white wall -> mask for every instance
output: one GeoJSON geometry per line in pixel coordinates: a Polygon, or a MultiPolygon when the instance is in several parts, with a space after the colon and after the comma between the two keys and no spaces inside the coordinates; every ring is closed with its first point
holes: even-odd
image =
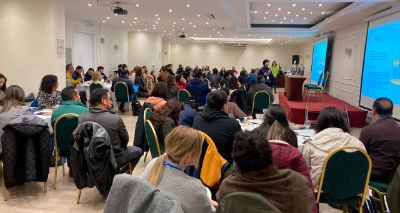
{"type": "Polygon", "coordinates": [[[161,60],[162,54],[162,41],[161,34],[157,33],[137,32],[129,32],[128,37],[128,66],[133,68],[135,66],[141,66],[145,65],[151,70],[153,66],[157,71],[161,67],[162,59],[161,60]]]}
{"type": "MultiPolygon", "coordinates": [[[[335,32],[333,48],[331,71],[328,83],[328,92],[329,94],[355,106],[359,106],[359,98],[363,63],[365,43],[367,28],[367,23],[359,23],[359,24],[345,28],[335,32]],[[352,50],[350,55],[345,53],[346,48],[352,50]]],[[[310,55],[310,61],[312,57],[312,50],[313,42],[311,42],[301,46],[301,52],[305,55],[310,55]]],[[[310,66],[306,66],[306,71],[310,73],[310,66]]]]}
{"type": "Polygon", "coordinates": [[[297,55],[301,52],[299,46],[286,45],[285,46],[250,45],[245,48],[240,48],[228,46],[224,46],[219,44],[187,44],[174,42],[171,46],[171,63],[173,63],[175,68],[180,64],[192,66],[196,65],[200,66],[208,65],[212,68],[215,67],[219,68],[224,67],[229,70],[233,65],[238,71],[244,66],[248,71],[252,68],[262,67],[262,61],[267,58],[271,61],[275,60],[281,65],[284,70],[291,66],[292,55],[297,55]]]}
{"type": "Polygon", "coordinates": [[[41,79],[45,74],[53,74],[58,76],[61,88],[65,85],[65,56],[57,54],[56,39],[65,39],[64,5],[62,0],[37,0],[33,1],[29,0],[0,0],[0,25],[2,29],[0,35],[0,70],[8,79],[7,85],[17,84],[24,88],[26,93],[33,92],[36,94],[39,88],[41,79]]]}

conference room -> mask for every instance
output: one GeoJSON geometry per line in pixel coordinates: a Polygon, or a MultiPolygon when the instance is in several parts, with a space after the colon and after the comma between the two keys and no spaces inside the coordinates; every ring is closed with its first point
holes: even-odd
{"type": "Polygon", "coordinates": [[[0,212],[241,212],[324,213],[347,212],[400,212],[400,12],[400,2],[395,0],[342,1],[330,0],[168,0],[0,0],[0,156],[0,212]]]}

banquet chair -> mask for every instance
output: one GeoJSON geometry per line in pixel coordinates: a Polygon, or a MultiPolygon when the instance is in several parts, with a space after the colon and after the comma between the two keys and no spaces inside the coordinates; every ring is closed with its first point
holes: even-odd
{"type": "Polygon", "coordinates": [[[253,98],[252,114],[253,116],[256,114],[263,114],[263,109],[268,109],[268,108],[271,104],[271,98],[269,94],[265,91],[260,91],[256,93],[253,98]]]}
{"type": "MultiPolygon", "coordinates": [[[[116,103],[121,102],[128,102],[128,111],[130,112],[132,105],[131,107],[130,101],[131,103],[129,92],[127,85],[123,82],[117,82],[114,87],[114,92],[116,100],[115,101],[116,103]]],[[[116,107],[117,107],[117,104],[113,105],[116,107]]]]}
{"type": "MultiPolygon", "coordinates": [[[[146,121],[149,120],[152,114],[152,109],[150,108],[146,108],[144,111],[144,124],[146,124],[146,121]]],[[[144,158],[144,162],[146,162],[148,151],[146,151],[144,158]]],[[[143,150],[146,150],[147,143],[144,143],[144,147],[143,150]]]]}
{"type": "Polygon", "coordinates": [[[326,86],[326,84],[328,80],[330,72],[328,71],[326,71],[322,81],[322,83],[320,83],[317,85],[310,86],[313,84],[311,84],[307,87],[305,87],[304,91],[306,94],[307,101],[309,100],[310,96],[311,92],[312,93],[316,94],[317,99],[320,101],[322,101],[322,93],[323,93],[326,86]]]}
{"type": "Polygon", "coordinates": [[[181,89],[183,90],[179,90],[178,95],[178,97],[179,101],[184,102],[185,102],[189,101],[190,97],[190,93],[185,89],[181,89]]]}
{"type": "Polygon", "coordinates": [[[89,86],[89,90],[91,94],[94,90],[98,89],[102,89],[102,85],[98,83],[91,83],[89,86]]]}
{"type": "MultiPolygon", "coordinates": [[[[152,158],[154,158],[158,157],[163,154],[163,150],[162,150],[158,140],[157,135],[152,124],[150,120],[147,120],[145,123],[145,131],[148,144],[150,152],[152,156],[152,158]]],[[[145,157],[146,159],[147,155],[147,153],[145,157]]]]}

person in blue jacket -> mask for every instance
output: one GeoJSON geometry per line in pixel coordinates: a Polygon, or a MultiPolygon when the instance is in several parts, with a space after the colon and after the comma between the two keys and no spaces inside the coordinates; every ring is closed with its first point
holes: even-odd
{"type": "Polygon", "coordinates": [[[188,84],[186,88],[192,97],[195,101],[198,107],[201,107],[205,105],[206,103],[206,98],[209,92],[211,91],[206,82],[203,82],[202,70],[196,70],[194,73],[194,77],[192,81],[189,83],[188,84]]]}
{"type": "Polygon", "coordinates": [[[263,62],[263,67],[261,67],[259,72],[258,75],[260,75],[264,76],[265,82],[267,85],[267,86],[271,87],[272,85],[272,77],[273,77],[269,67],[269,61],[268,59],[264,59],[263,62]]]}

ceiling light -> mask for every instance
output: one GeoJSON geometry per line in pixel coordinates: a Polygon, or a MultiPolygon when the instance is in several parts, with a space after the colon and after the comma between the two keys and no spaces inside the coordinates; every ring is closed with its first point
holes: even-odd
{"type": "Polygon", "coordinates": [[[174,25],[177,23],[174,21],[173,24],[174,25]]]}
{"type": "Polygon", "coordinates": [[[297,17],[300,15],[296,14],[296,18],[297,17]]]}
{"type": "Polygon", "coordinates": [[[135,17],[133,18],[136,20],[139,18],[135,17]]]}
{"type": "Polygon", "coordinates": [[[186,19],[184,18],[180,19],[183,21],[186,19]]]}
{"type": "Polygon", "coordinates": [[[268,14],[270,12],[266,11],[265,14],[268,14]]]}
{"type": "Polygon", "coordinates": [[[279,16],[277,15],[279,14],[275,14],[275,17],[279,16]]]}
{"type": "Polygon", "coordinates": [[[213,28],[213,32],[214,31],[217,29],[213,28]]]}
{"type": "Polygon", "coordinates": [[[278,8],[278,11],[282,10],[280,9],[282,8],[278,8]]]}
{"type": "Polygon", "coordinates": [[[284,17],[282,18],[285,20],[288,18],[284,17]]]}
{"type": "Polygon", "coordinates": [[[136,24],[136,21],[133,21],[133,24],[136,24]]]}
{"type": "Polygon", "coordinates": [[[197,17],[201,17],[201,15],[199,14],[197,14],[197,17]]]}
{"type": "Polygon", "coordinates": [[[132,27],[132,24],[129,24],[130,27],[132,27]]]}
{"type": "Polygon", "coordinates": [[[287,14],[291,14],[290,10],[289,12],[288,10],[287,14]]]}
{"type": "Polygon", "coordinates": [[[163,30],[163,33],[166,33],[166,30],[163,30]]]}
{"type": "Polygon", "coordinates": [[[313,12],[310,12],[310,14],[313,14],[313,12]]]}
{"type": "Polygon", "coordinates": [[[88,3],[88,6],[91,7],[93,5],[90,3],[88,3]]]}
{"type": "Polygon", "coordinates": [[[115,13],[114,15],[117,16],[119,15],[115,13]]]}
{"type": "Polygon", "coordinates": [[[148,31],[147,27],[145,30],[146,31],[148,31]]]}
{"type": "Polygon", "coordinates": [[[189,22],[189,25],[192,25],[192,22],[189,22]]]}
{"type": "Polygon", "coordinates": [[[182,29],[183,30],[185,30],[184,26],[182,29]]]}
{"type": "Polygon", "coordinates": [[[158,14],[155,14],[156,17],[158,17],[158,14]]]}
{"type": "Polygon", "coordinates": [[[171,9],[169,9],[170,14],[172,12],[174,11],[171,9]]]}
{"type": "Polygon", "coordinates": [[[109,20],[111,18],[107,16],[107,20],[109,20]]]}
{"type": "Polygon", "coordinates": [[[290,20],[292,22],[295,20],[292,20],[294,19],[290,20]]]}
{"type": "Polygon", "coordinates": [[[160,22],[157,21],[154,23],[158,24],[160,22]]]}
{"type": "Polygon", "coordinates": [[[323,15],[326,13],[323,11],[320,13],[323,15]]]}
{"type": "Polygon", "coordinates": [[[218,35],[220,32],[217,32],[218,35]]]}
{"type": "Polygon", "coordinates": [[[265,15],[263,18],[266,19],[265,15]]]}
{"type": "Polygon", "coordinates": [[[269,7],[272,5],[269,3],[266,5],[269,7]]]}
{"type": "Polygon", "coordinates": [[[272,21],[273,22],[275,22],[274,18],[272,21]]]}
{"type": "Polygon", "coordinates": [[[154,30],[157,28],[153,27],[153,31],[154,30]]]}
{"type": "Polygon", "coordinates": [[[190,6],[190,4],[187,4],[186,7],[189,8],[190,6]]]}
{"type": "Polygon", "coordinates": [[[106,23],[106,21],[104,20],[101,21],[104,23],[106,23]]]}
{"type": "Polygon", "coordinates": [[[303,8],[302,7],[302,11],[305,11],[307,9],[303,8]]]}
{"type": "Polygon", "coordinates": [[[140,4],[136,4],[136,7],[140,7],[140,4]]]}
{"type": "Polygon", "coordinates": [[[320,7],[322,7],[322,4],[320,3],[317,5],[320,7]]]}
{"type": "Polygon", "coordinates": [[[196,28],[196,25],[193,25],[193,28],[196,28]]]}
{"type": "Polygon", "coordinates": [[[308,18],[305,17],[302,19],[306,20],[308,18]]]}
{"type": "Polygon", "coordinates": [[[284,23],[282,22],[281,20],[280,24],[284,23]]]}
{"type": "Polygon", "coordinates": [[[210,24],[208,23],[210,22],[206,22],[206,25],[210,24]]]}
{"type": "Polygon", "coordinates": [[[293,2],[292,7],[296,7],[296,4],[294,3],[293,2]]]}
{"type": "Polygon", "coordinates": [[[233,43],[250,43],[265,44],[269,43],[273,40],[270,38],[263,39],[259,38],[236,38],[236,34],[234,37],[235,38],[211,38],[211,35],[207,37],[189,37],[188,39],[195,41],[210,41],[214,42],[233,43]]]}
{"type": "Polygon", "coordinates": [[[155,27],[154,23],[152,26],[155,27]]]}
{"type": "Polygon", "coordinates": [[[125,21],[123,20],[120,22],[123,24],[125,24],[125,21]]]}
{"type": "Polygon", "coordinates": [[[176,29],[172,29],[173,33],[175,30],[176,29]]]}
{"type": "Polygon", "coordinates": [[[250,34],[248,34],[248,37],[250,37],[250,34]]]}
{"type": "Polygon", "coordinates": [[[254,11],[254,14],[258,14],[258,11],[254,11]]]}

